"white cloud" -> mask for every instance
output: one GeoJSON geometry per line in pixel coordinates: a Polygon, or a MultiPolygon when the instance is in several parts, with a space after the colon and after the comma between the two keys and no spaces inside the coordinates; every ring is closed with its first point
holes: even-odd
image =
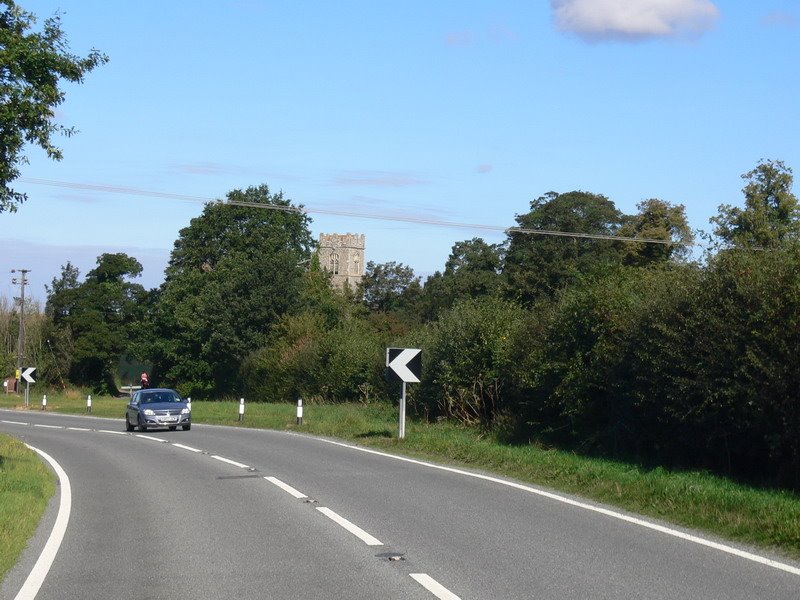
{"type": "Polygon", "coordinates": [[[556,25],[561,30],[575,33],[586,40],[599,41],[614,39],[619,40],[635,40],[662,37],[689,36],[698,35],[711,28],[719,16],[719,9],[709,0],[550,0],[556,25]]]}

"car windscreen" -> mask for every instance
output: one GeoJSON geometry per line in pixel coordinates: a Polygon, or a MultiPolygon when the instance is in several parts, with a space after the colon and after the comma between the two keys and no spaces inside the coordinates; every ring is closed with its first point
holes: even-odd
{"type": "Polygon", "coordinates": [[[141,404],[160,403],[181,402],[183,401],[177,394],[170,392],[152,392],[154,393],[141,394],[140,399],[141,404]]]}

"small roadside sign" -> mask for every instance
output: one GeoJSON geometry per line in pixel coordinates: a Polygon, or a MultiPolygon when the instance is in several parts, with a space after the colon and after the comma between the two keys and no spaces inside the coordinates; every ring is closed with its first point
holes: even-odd
{"type": "Polygon", "coordinates": [[[386,366],[390,369],[390,373],[397,377],[401,381],[408,383],[419,383],[421,375],[421,349],[407,348],[387,348],[386,359],[386,366]]]}
{"type": "Polygon", "coordinates": [[[398,439],[404,439],[405,435],[406,391],[406,383],[419,383],[421,375],[421,349],[409,348],[387,348],[386,353],[386,365],[389,374],[402,382],[402,393],[399,406],[399,418],[398,439]]]}
{"type": "Polygon", "coordinates": [[[27,408],[30,402],[29,398],[30,388],[30,384],[35,383],[35,379],[32,376],[35,371],[36,371],[36,367],[23,367],[17,372],[20,372],[20,376],[19,381],[25,381],[25,390],[24,403],[27,408]]]}
{"type": "Polygon", "coordinates": [[[24,380],[28,383],[35,383],[35,379],[32,376],[36,369],[36,367],[27,367],[22,371],[21,375],[24,380]]]}

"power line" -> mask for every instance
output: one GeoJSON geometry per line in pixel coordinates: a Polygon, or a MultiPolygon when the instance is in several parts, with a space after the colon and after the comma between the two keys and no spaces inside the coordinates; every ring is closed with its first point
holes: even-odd
{"type": "Polygon", "coordinates": [[[500,226],[487,224],[464,223],[423,217],[401,216],[384,213],[368,213],[333,209],[286,206],[239,201],[214,199],[205,197],[99,184],[78,183],[36,178],[20,178],[20,181],[37,185],[124,195],[130,195],[205,203],[217,203],[302,214],[306,213],[385,221],[409,223],[454,228],[489,231],[510,234],[522,234],[629,242],[651,244],[685,246],[693,245],[675,241],[649,238],[638,238],[608,235],[500,226]]]}

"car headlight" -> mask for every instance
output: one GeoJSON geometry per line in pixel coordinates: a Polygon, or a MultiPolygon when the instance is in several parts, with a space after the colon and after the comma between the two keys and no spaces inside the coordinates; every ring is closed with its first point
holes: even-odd
{"type": "Polygon", "coordinates": [[[151,409],[146,409],[143,411],[145,416],[154,416],[155,414],[153,410],[151,409]]]}
{"type": "Polygon", "coordinates": [[[189,408],[187,407],[186,407],[182,409],[181,412],[182,415],[187,414],[188,414],[191,412],[189,408]]]}

